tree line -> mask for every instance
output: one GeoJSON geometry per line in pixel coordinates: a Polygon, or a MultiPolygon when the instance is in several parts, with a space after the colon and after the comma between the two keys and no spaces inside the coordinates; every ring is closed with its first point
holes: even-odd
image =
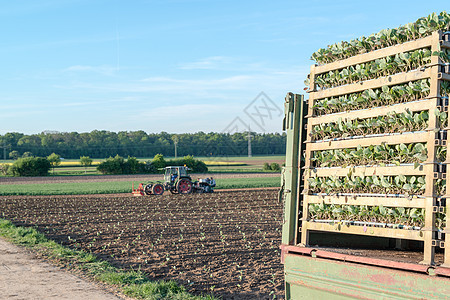
{"type": "MultiPolygon", "coordinates": [[[[156,154],[153,159],[145,162],[141,162],[134,157],[129,157],[126,159],[118,155],[109,158],[102,162],[97,166],[97,170],[103,174],[134,174],[161,173],[166,166],[187,166],[193,173],[205,173],[209,170],[204,162],[196,159],[192,156],[186,156],[182,158],[169,160],[165,160],[162,154],[156,154]]],[[[53,169],[53,176],[55,167],[61,164],[61,157],[57,154],[53,153],[47,157],[38,157],[34,156],[28,157],[20,157],[12,164],[4,163],[0,165],[0,173],[6,176],[12,176],[16,177],[23,176],[47,176],[51,166],[53,169]]],[[[87,156],[82,156],[79,163],[86,168],[92,164],[93,160],[87,156]]]]}
{"type": "MultiPolygon", "coordinates": [[[[117,155],[125,157],[153,157],[159,153],[165,156],[175,156],[175,142],[177,146],[177,156],[193,155],[198,156],[231,156],[248,155],[248,133],[206,133],[202,132],[179,134],[170,134],[166,132],[148,134],[143,131],[127,131],[115,132],[95,130],[87,133],[67,132],[45,132],[29,135],[14,132],[0,135],[0,159],[8,159],[11,152],[19,157],[26,156],[38,156],[45,157],[55,152],[67,159],[78,159],[82,156],[88,156],[92,158],[100,158],[113,157],[117,155]]],[[[253,133],[251,135],[251,144],[252,154],[258,155],[285,154],[286,135],[277,133],[253,133]]]]}

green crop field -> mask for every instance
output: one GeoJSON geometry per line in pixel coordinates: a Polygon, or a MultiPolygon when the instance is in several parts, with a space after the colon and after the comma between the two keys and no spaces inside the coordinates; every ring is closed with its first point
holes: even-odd
{"type": "MultiPolygon", "coordinates": [[[[0,195],[4,196],[9,195],[64,195],[87,194],[98,194],[121,193],[131,193],[132,182],[136,188],[140,182],[120,181],[113,182],[93,182],[59,183],[33,184],[6,184],[0,185],[0,195]]],[[[276,187],[280,186],[280,177],[259,177],[257,178],[225,178],[216,180],[217,184],[216,190],[217,189],[257,188],[262,187],[276,187]]]]}

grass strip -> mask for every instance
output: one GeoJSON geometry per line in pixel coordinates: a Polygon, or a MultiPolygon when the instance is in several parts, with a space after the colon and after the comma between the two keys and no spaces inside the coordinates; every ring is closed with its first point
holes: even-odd
{"type": "Polygon", "coordinates": [[[216,185],[217,185],[215,189],[237,189],[250,188],[273,187],[280,187],[280,176],[274,177],[261,177],[239,178],[225,178],[216,180],[216,185]]]}
{"type": "MultiPolygon", "coordinates": [[[[131,193],[132,183],[131,181],[112,181],[110,182],[77,182],[57,183],[35,184],[4,184],[0,185],[0,196],[15,195],[69,195],[92,194],[131,193]]],[[[216,189],[232,189],[270,187],[276,187],[280,186],[280,179],[277,175],[276,177],[262,177],[240,178],[230,178],[216,179],[216,189]]],[[[134,182],[134,186],[136,189],[140,182],[134,182]]]]}
{"type": "Polygon", "coordinates": [[[139,299],[190,299],[194,300],[209,299],[215,299],[212,295],[202,296],[195,296],[186,292],[184,287],[179,285],[173,281],[151,281],[141,270],[132,270],[128,271],[114,267],[106,261],[100,260],[92,254],[81,250],[74,250],[63,246],[47,238],[35,229],[30,227],[20,227],[16,226],[9,221],[0,218],[0,236],[2,236],[12,243],[32,249],[69,269],[81,270],[86,276],[97,281],[114,286],[127,296],[139,299]]]}

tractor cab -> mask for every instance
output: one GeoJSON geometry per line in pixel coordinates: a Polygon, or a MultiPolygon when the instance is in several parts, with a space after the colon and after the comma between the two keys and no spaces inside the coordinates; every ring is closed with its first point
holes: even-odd
{"type": "Polygon", "coordinates": [[[165,183],[173,184],[177,182],[179,179],[184,178],[191,180],[191,178],[188,174],[188,168],[185,166],[170,166],[165,168],[165,170],[164,179],[165,183]]]}

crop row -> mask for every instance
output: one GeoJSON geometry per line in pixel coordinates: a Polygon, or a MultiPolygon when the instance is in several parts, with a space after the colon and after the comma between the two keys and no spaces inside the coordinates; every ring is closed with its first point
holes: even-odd
{"type": "Polygon", "coordinates": [[[446,63],[450,63],[450,49],[442,49],[442,50],[438,52],[434,52],[433,55],[437,55],[438,56],[446,63]]]}
{"type": "MultiPolygon", "coordinates": [[[[313,107],[315,115],[322,115],[346,111],[357,110],[390,105],[399,103],[410,102],[417,100],[426,98],[429,94],[430,88],[430,79],[421,79],[423,80],[413,81],[407,83],[390,87],[386,85],[376,89],[368,89],[363,91],[335,97],[326,98],[315,101],[313,107]]],[[[450,88],[450,84],[447,82],[442,82],[441,87],[441,96],[448,95],[450,88]]]]}
{"type": "MultiPolygon", "coordinates": [[[[385,144],[377,145],[372,145],[365,147],[359,145],[355,148],[334,149],[319,151],[314,151],[311,159],[315,167],[342,167],[368,165],[376,165],[383,166],[389,164],[393,164],[397,165],[411,163],[417,164],[426,161],[428,157],[426,145],[425,143],[412,143],[410,144],[405,144],[389,145],[385,144]]],[[[444,161],[446,158],[446,147],[437,147],[437,157],[439,161],[444,161]]]]}
{"type": "MultiPolygon", "coordinates": [[[[398,114],[392,113],[371,118],[361,119],[353,119],[343,120],[340,117],[337,122],[326,123],[315,125],[312,129],[310,134],[313,141],[335,138],[347,138],[351,136],[359,136],[375,134],[384,134],[404,132],[410,132],[423,130],[427,128],[429,118],[428,111],[414,112],[407,111],[398,114]]],[[[447,114],[445,111],[442,115],[442,123],[446,126],[447,114]]],[[[441,117],[441,112],[437,112],[441,117]]]]}
{"type": "MultiPolygon", "coordinates": [[[[351,221],[371,222],[380,223],[389,223],[397,225],[424,227],[424,216],[425,210],[421,208],[386,207],[381,205],[379,206],[355,205],[338,205],[319,203],[321,204],[310,204],[308,208],[310,218],[318,220],[330,220],[328,219],[351,221]]],[[[446,217],[445,213],[438,213],[437,212],[435,226],[442,229],[445,225],[446,217]]]]}
{"type": "MultiPolygon", "coordinates": [[[[432,53],[430,48],[426,48],[408,52],[400,53],[366,63],[360,64],[318,75],[315,78],[316,87],[320,89],[325,89],[347,84],[378,78],[403,72],[407,72],[422,67],[431,62],[431,57],[432,53]]],[[[304,84],[309,85],[308,80],[304,84]]]]}
{"type": "Polygon", "coordinates": [[[392,176],[375,175],[371,176],[357,176],[349,175],[340,177],[336,176],[324,177],[312,177],[308,178],[309,190],[313,193],[324,193],[328,194],[349,193],[362,193],[385,194],[413,194],[420,195],[424,193],[425,189],[425,176],[406,176],[402,175],[392,176]]]}
{"type": "Polygon", "coordinates": [[[442,30],[449,30],[450,24],[450,14],[444,11],[439,14],[433,13],[429,16],[420,18],[415,22],[411,23],[392,29],[386,29],[367,37],[363,36],[357,39],[352,40],[348,42],[345,41],[330,45],[325,49],[322,48],[312,54],[311,59],[316,61],[319,64],[324,64],[351,57],[358,54],[370,52],[379,49],[399,44],[431,35],[433,31],[442,30]]]}

